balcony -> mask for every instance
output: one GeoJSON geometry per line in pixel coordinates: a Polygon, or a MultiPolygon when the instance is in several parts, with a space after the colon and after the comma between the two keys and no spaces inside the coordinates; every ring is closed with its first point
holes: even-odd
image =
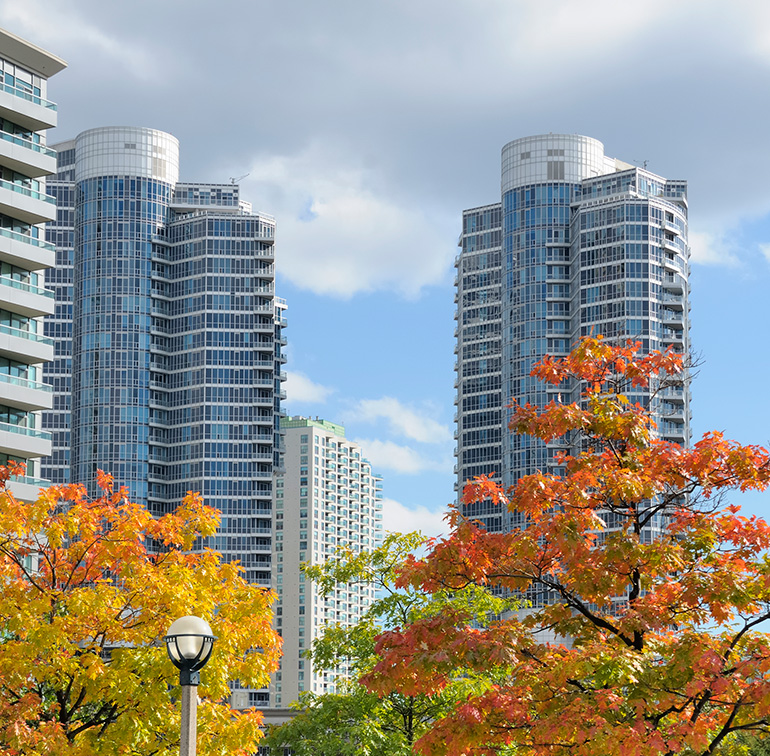
{"type": "Polygon", "coordinates": [[[52,394],[52,386],[16,376],[0,373],[0,403],[26,411],[32,411],[51,408],[53,403],[52,394]]]}
{"type": "Polygon", "coordinates": [[[54,197],[17,183],[4,180],[0,180],[0,212],[27,223],[34,224],[56,220],[56,202],[54,197]]]}
{"type": "Polygon", "coordinates": [[[0,422],[0,452],[11,455],[18,454],[26,458],[49,456],[51,452],[51,433],[37,429],[14,425],[9,423],[0,422]]]}
{"type": "Polygon", "coordinates": [[[29,92],[3,83],[0,87],[0,115],[16,124],[34,131],[55,127],[58,119],[57,108],[55,104],[29,92]]]}
{"type": "Polygon", "coordinates": [[[57,163],[56,152],[47,147],[4,131],[0,131],[0,164],[31,178],[39,178],[56,172],[57,163]]]}
{"type": "Polygon", "coordinates": [[[47,362],[53,359],[53,340],[41,335],[5,325],[0,325],[0,354],[6,357],[29,363],[47,362]]]}
{"type": "Polygon", "coordinates": [[[38,499],[40,488],[47,488],[51,486],[51,481],[27,476],[16,476],[9,479],[8,484],[8,488],[17,500],[30,502],[38,499]]]}
{"type": "Polygon", "coordinates": [[[675,292],[682,294],[684,290],[684,279],[682,275],[675,273],[666,273],[663,278],[662,283],[663,289],[675,292]]]}
{"type": "Polygon", "coordinates": [[[5,228],[0,228],[0,260],[28,270],[35,270],[53,267],[55,263],[55,246],[49,242],[5,228]]]}
{"type": "Polygon", "coordinates": [[[7,310],[29,317],[37,317],[52,314],[55,308],[54,292],[40,287],[35,286],[4,276],[0,276],[0,307],[7,310]]]}

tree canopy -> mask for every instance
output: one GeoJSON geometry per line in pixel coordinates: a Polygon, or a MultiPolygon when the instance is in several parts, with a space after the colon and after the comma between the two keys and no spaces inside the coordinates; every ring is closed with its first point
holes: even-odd
{"type": "Polygon", "coordinates": [[[673,352],[642,354],[639,345],[611,346],[599,338],[586,338],[564,359],[546,358],[532,373],[553,385],[580,380],[586,388],[581,403],[515,407],[510,429],[574,451],[556,453],[554,470],[528,475],[508,492],[487,477],[468,483],[463,502],[491,501],[523,514],[527,526],[508,533],[489,533],[453,509],[450,536],[433,542],[425,558],[408,557],[398,576],[398,586],[431,594],[489,585],[520,596],[535,589],[547,598],[524,612],[510,612],[479,626],[467,611],[448,602],[441,611],[384,631],[377,640],[378,661],[362,681],[378,694],[435,695],[452,684],[459,668],[487,677],[484,688],[455,703],[416,744],[424,756],[523,753],[538,756],[624,756],[733,753],[742,741],[765,732],[770,722],[770,640],[760,627],[770,616],[770,529],[763,519],[743,516],[722,497],[727,490],[764,490],[770,480],[770,456],[763,447],[741,445],[711,431],[688,449],[658,438],[649,409],[632,403],[626,395],[638,388],[652,393],[652,408],[666,389],[684,379],[681,357],[673,352]],[[542,641],[545,628],[560,641],[542,641]]]}
{"type": "Polygon", "coordinates": [[[208,621],[217,637],[212,658],[201,675],[199,725],[199,754],[253,754],[261,737],[261,714],[253,710],[233,711],[226,702],[231,679],[249,687],[265,687],[280,655],[280,640],[272,629],[272,593],[245,581],[237,564],[224,563],[214,550],[191,553],[196,538],[214,534],[219,522],[219,512],[203,505],[200,495],[189,494],[177,510],[155,520],[144,507],[128,501],[125,490],[114,490],[110,476],[99,473],[100,497],[88,499],[83,485],[52,486],[33,503],[18,501],[5,486],[9,476],[22,473],[23,467],[12,463],[0,469],[0,680],[0,751],[10,754],[50,754],[58,756],[161,756],[178,753],[180,724],[178,673],[167,657],[162,639],[172,622],[181,615],[196,614],[208,621]]]}
{"type": "Polygon", "coordinates": [[[364,582],[377,588],[377,598],[362,618],[353,625],[330,624],[312,646],[310,654],[316,670],[333,670],[344,659],[349,669],[349,679],[337,679],[337,692],[324,694],[303,693],[295,706],[299,712],[292,720],[270,733],[267,741],[272,748],[289,747],[295,756],[406,756],[413,753],[413,743],[430,728],[431,723],[447,713],[456,700],[480,689],[475,676],[459,669],[453,683],[439,693],[424,694],[392,690],[383,695],[371,692],[358,682],[358,677],[371,671],[378,660],[375,650],[375,638],[383,628],[394,628],[437,614],[449,600],[479,621],[513,606],[513,602],[494,595],[485,588],[473,585],[449,595],[441,590],[428,595],[410,586],[400,589],[395,588],[397,569],[411,553],[421,548],[427,540],[418,533],[391,533],[374,550],[358,552],[343,547],[334,558],[323,564],[305,567],[306,575],[316,583],[320,595],[327,595],[339,585],[364,582]]]}

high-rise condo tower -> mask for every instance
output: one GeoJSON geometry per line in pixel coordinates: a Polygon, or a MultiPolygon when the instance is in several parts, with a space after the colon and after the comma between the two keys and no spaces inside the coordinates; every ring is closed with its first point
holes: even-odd
{"type": "MultiPolygon", "coordinates": [[[[689,346],[687,187],[684,181],[666,179],[647,170],[606,156],[601,142],[585,136],[549,134],[518,139],[503,146],[501,201],[464,211],[456,280],[457,489],[479,474],[494,474],[507,488],[529,472],[555,469],[554,454],[564,447],[557,442],[547,444],[507,431],[511,400],[541,406],[558,397],[561,402],[578,401],[580,389],[550,386],[529,375],[533,365],[545,355],[564,356],[583,335],[600,334],[615,343],[631,339],[640,341],[644,350],[672,349],[687,354],[689,346]]],[[[635,388],[629,399],[651,406],[662,438],[681,443],[689,442],[689,390],[683,381],[655,395],[635,388]]],[[[508,530],[521,524],[519,517],[494,506],[477,505],[467,511],[492,531],[508,530]]]]}

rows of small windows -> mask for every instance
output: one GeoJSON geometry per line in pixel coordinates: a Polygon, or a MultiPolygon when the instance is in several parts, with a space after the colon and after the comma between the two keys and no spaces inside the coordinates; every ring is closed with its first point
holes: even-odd
{"type": "Polygon", "coordinates": [[[11,264],[7,262],[0,262],[0,277],[26,284],[33,287],[42,287],[43,283],[43,276],[39,273],[22,268],[11,264]]]}
{"type": "MultiPolygon", "coordinates": [[[[594,229],[603,226],[617,225],[626,222],[646,223],[650,221],[660,223],[664,217],[662,209],[648,202],[630,202],[625,199],[622,203],[593,209],[584,209],[579,212],[579,224],[581,230],[594,229]]],[[[673,224],[673,214],[670,220],[673,224]]]]}
{"type": "MultiPolygon", "coordinates": [[[[167,447],[157,446],[152,447],[151,457],[153,461],[168,464],[198,459],[253,460],[263,447],[261,444],[255,443],[253,437],[241,442],[210,442],[194,442],[188,445],[167,447]]],[[[263,463],[259,463],[261,469],[265,469],[263,463]]],[[[272,476],[271,467],[269,471],[272,476]]]]}
{"type": "Polygon", "coordinates": [[[471,360],[467,359],[463,361],[461,373],[463,378],[479,375],[483,375],[493,373],[499,373],[501,366],[499,357],[495,358],[479,358],[471,360]]]}
{"type": "Polygon", "coordinates": [[[25,126],[14,123],[6,118],[0,118],[0,131],[14,136],[34,144],[41,144],[41,135],[25,126]]]}
{"type": "Polygon", "coordinates": [[[83,261],[83,264],[77,266],[73,292],[76,301],[93,298],[89,303],[95,308],[110,299],[106,297],[98,297],[100,293],[107,295],[139,295],[143,297],[141,311],[149,312],[152,301],[149,296],[150,292],[150,283],[148,279],[126,273],[123,277],[106,277],[102,275],[98,265],[91,265],[89,261],[83,261]]]}
{"type": "Polygon", "coordinates": [[[463,448],[474,445],[492,445],[490,444],[500,445],[502,438],[502,430],[499,426],[495,428],[486,428],[465,432],[461,435],[463,448]]]}
{"type": "Polygon", "coordinates": [[[0,356],[0,375],[22,378],[34,382],[41,382],[43,373],[41,366],[29,364],[0,356]]]}
{"type": "Polygon", "coordinates": [[[0,325],[6,328],[10,328],[22,331],[26,333],[35,334],[42,331],[42,321],[35,318],[26,317],[22,315],[2,309],[0,309],[0,325]]]}
{"type": "MultiPolygon", "coordinates": [[[[274,378],[260,380],[253,369],[208,367],[191,370],[184,370],[167,375],[160,373],[152,376],[155,383],[165,385],[169,388],[188,388],[197,386],[221,384],[227,386],[237,386],[241,385],[250,386],[259,383],[264,387],[255,389],[254,398],[266,398],[272,395],[274,378]]],[[[150,366],[154,370],[166,371],[168,364],[164,357],[154,354],[150,366]]]]}
{"type": "Polygon", "coordinates": [[[490,375],[485,375],[477,377],[464,379],[461,383],[461,389],[460,393],[463,395],[471,394],[480,392],[495,391],[500,389],[501,383],[500,373],[490,375]]]}
{"type": "Polygon", "coordinates": [[[500,270],[488,270],[488,271],[464,275],[461,282],[463,290],[475,288],[494,287],[499,285],[501,281],[501,274],[500,270]]]}
{"type": "Polygon", "coordinates": [[[256,324],[273,326],[274,322],[272,316],[257,315],[253,311],[266,310],[263,306],[264,297],[258,295],[225,293],[223,294],[212,294],[193,296],[187,298],[174,300],[168,310],[168,314],[172,316],[184,314],[197,313],[207,310],[224,311],[243,311],[252,313],[254,318],[252,323],[256,324]]]}
{"type": "MultiPolygon", "coordinates": [[[[142,177],[124,176],[103,176],[84,180],[77,183],[77,203],[83,203],[100,199],[138,199],[151,203],[162,203],[167,206],[171,192],[171,186],[166,182],[142,177]]],[[[116,211],[113,215],[120,215],[116,211]]]]}
{"type": "Polygon", "coordinates": [[[543,182],[516,188],[505,193],[503,197],[503,206],[505,214],[520,208],[532,208],[538,206],[551,205],[568,207],[572,200],[573,194],[577,187],[563,183],[543,182]]]}
{"type": "Polygon", "coordinates": [[[622,245],[612,245],[580,250],[580,262],[581,268],[597,265],[603,265],[625,260],[648,260],[652,262],[661,262],[663,258],[662,250],[658,245],[641,243],[626,243],[622,245]]]}
{"type": "Polygon", "coordinates": [[[261,405],[260,416],[263,420],[272,422],[274,414],[272,399],[263,397],[263,390],[249,387],[241,387],[229,385],[217,386],[206,386],[185,384],[178,386],[168,386],[165,375],[152,376],[151,386],[162,390],[154,392],[156,401],[166,406],[181,406],[206,401],[235,404],[254,404],[261,405]]]}
{"type": "Polygon", "coordinates": [[[498,444],[490,446],[485,446],[463,449],[461,456],[461,463],[464,465],[473,465],[493,461],[500,459],[501,446],[498,444]]]}
{"type": "Polygon", "coordinates": [[[583,269],[580,273],[580,282],[581,286],[591,285],[598,282],[617,280],[627,278],[640,278],[651,279],[660,281],[662,277],[662,269],[657,265],[651,265],[645,262],[618,262],[618,263],[583,269]]]}
{"type": "Polygon", "coordinates": [[[521,266],[513,273],[512,280],[514,284],[523,285],[530,283],[541,283],[553,280],[564,280],[569,279],[570,271],[570,267],[566,265],[540,264],[542,265],[521,266]]]}
{"type": "Polygon", "coordinates": [[[480,290],[473,290],[462,293],[462,304],[463,310],[470,307],[492,303],[500,302],[500,293],[499,289],[484,289],[480,290]]]}
{"type": "Polygon", "coordinates": [[[467,413],[463,413],[461,425],[463,430],[468,429],[486,426],[500,426],[502,413],[500,409],[492,409],[490,410],[474,410],[467,413]]]}
{"type": "Polygon", "coordinates": [[[484,323],[476,325],[462,327],[462,342],[474,341],[480,339],[488,339],[492,337],[499,336],[501,331],[501,325],[499,321],[484,323]]]}
{"type": "Polygon", "coordinates": [[[32,238],[37,239],[41,238],[41,227],[24,222],[16,218],[0,213],[0,228],[20,234],[32,238]]]}
{"type": "Polygon", "coordinates": [[[509,281],[510,293],[512,304],[517,305],[527,303],[544,302],[548,299],[570,299],[572,293],[570,285],[566,283],[528,283],[524,285],[515,286],[512,277],[509,281]]]}
{"type": "MultiPolygon", "coordinates": [[[[153,336],[151,342],[153,353],[167,353],[168,361],[164,365],[164,369],[171,370],[183,370],[205,366],[273,368],[275,359],[269,346],[263,345],[255,345],[250,341],[247,348],[235,349],[212,349],[202,350],[198,344],[195,351],[183,351],[178,354],[174,353],[185,349],[183,339],[153,336]]],[[[261,381],[271,379],[275,376],[267,376],[259,374],[255,377],[261,381]]]]}
{"type": "MultiPolygon", "coordinates": [[[[247,424],[217,423],[205,423],[207,424],[183,425],[151,429],[150,438],[152,442],[175,444],[184,444],[201,440],[247,442],[252,441],[259,433],[260,426],[247,424]]],[[[255,453],[268,458],[272,461],[272,450],[255,453]]]]}
{"type": "Polygon", "coordinates": [[[66,167],[75,165],[76,157],[76,150],[73,148],[62,150],[57,151],[57,169],[60,170],[66,167]]]}
{"type": "MultiPolygon", "coordinates": [[[[501,245],[502,233],[500,228],[492,230],[464,236],[462,240],[462,250],[463,254],[473,253],[482,250],[486,250],[499,249],[501,245]]],[[[499,253],[497,259],[499,265],[499,253]]]]}
{"type": "Polygon", "coordinates": [[[483,271],[495,268],[500,266],[502,258],[500,250],[465,256],[465,253],[462,258],[461,268],[463,273],[468,273],[479,270],[483,271]]]}
{"type": "Polygon", "coordinates": [[[670,232],[665,232],[659,227],[647,224],[637,224],[627,223],[627,224],[580,232],[579,243],[581,249],[602,245],[615,245],[625,241],[650,241],[659,246],[665,238],[668,243],[684,250],[684,242],[682,238],[670,232]]]}
{"type": "Polygon", "coordinates": [[[480,357],[491,357],[500,354],[500,343],[498,338],[493,340],[482,341],[462,346],[461,351],[463,360],[468,360],[480,357]]]}
{"type": "Polygon", "coordinates": [[[13,184],[18,187],[31,190],[34,192],[43,192],[44,188],[43,183],[8,167],[0,165],[0,179],[8,183],[13,184]]]}
{"type": "Polygon", "coordinates": [[[162,251],[158,248],[158,255],[171,265],[193,264],[200,260],[208,258],[226,257],[251,261],[264,265],[273,260],[275,255],[273,245],[250,237],[240,238],[198,238],[197,236],[186,242],[172,242],[171,246],[162,251]]]}
{"type": "Polygon", "coordinates": [[[501,310],[500,305],[491,305],[487,306],[483,306],[463,309],[462,316],[462,323],[466,324],[472,321],[487,321],[498,320],[501,316],[501,310]]]}
{"type": "Polygon", "coordinates": [[[463,233],[473,233],[498,228],[501,223],[501,208],[500,204],[465,212],[463,216],[463,233]]]}
{"type": "Polygon", "coordinates": [[[174,189],[172,203],[177,204],[187,204],[204,206],[213,205],[232,207],[237,207],[239,202],[239,187],[231,185],[218,186],[196,185],[177,184],[174,189]]]}
{"type": "Polygon", "coordinates": [[[655,282],[641,281],[625,281],[588,287],[580,289],[580,304],[590,304],[596,302],[619,298],[634,299],[632,298],[659,299],[661,291],[661,285],[655,282]]]}
{"type": "Polygon", "coordinates": [[[627,192],[631,189],[647,194],[657,195],[662,193],[663,185],[658,181],[650,179],[639,174],[636,169],[607,175],[591,179],[585,180],[581,188],[581,197],[585,199],[627,192]]]}
{"type": "Polygon", "coordinates": [[[27,69],[4,58],[0,58],[0,71],[2,71],[3,79],[5,86],[36,97],[40,97],[42,89],[45,79],[27,69]]]}
{"type": "Polygon", "coordinates": [[[242,258],[218,257],[207,256],[191,260],[184,260],[180,262],[155,261],[153,267],[153,273],[159,275],[170,280],[184,279],[190,277],[196,278],[207,274],[238,278],[255,277],[254,285],[266,285],[264,281],[271,268],[270,263],[263,259],[246,257],[242,258]]]}
{"type": "Polygon", "coordinates": [[[597,322],[601,320],[621,318],[626,316],[647,317],[651,315],[656,316],[659,311],[659,305],[646,299],[638,300],[624,298],[616,301],[583,307],[580,311],[580,318],[582,323],[597,322]]]}
{"type": "Polygon", "coordinates": [[[207,237],[225,237],[253,239],[260,236],[265,237],[272,237],[274,233],[274,225],[257,216],[212,217],[208,215],[202,215],[175,223],[168,228],[167,237],[172,244],[207,237]]]}
{"type": "MultiPolygon", "coordinates": [[[[570,206],[552,205],[536,205],[528,208],[506,213],[504,226],[506,242],[510,239],[513,245],[513,249],[520,249],[528,246],[529,240],[526,234],[516,232],[525,229],[533,229],[537,227],[547,227],[562,226],[565,230],[568,226],[570,219],[570,206]]],[[[557,243],[564,241],[567,236],[557,235],[552,236],[552,240],[557,243]]]]}
{"type": "MultiPolygon", "coordinates": [[[[248,293],[253,294],[262,291],[269,295],[271,287],[267,279],[249,276],[200,276],[179,281],[167,283],[163,292],[165,296],[172,297],[189,296],[193,294],[221,292],[240,293],[248,293]]],[[[272,297],[265,296],[262,301],[255,299],[255,306],[273,307],[272,297]]],[[[156,276],[155,269],[152,276],[156,276]]]]}
{"type": "Polygon", "coordinates": [[[493,410],[500,407],[502,402],[501,392],[481,394],[465,397],[462,401],[462,410],[464,413],[482,410],[493,410]]]}

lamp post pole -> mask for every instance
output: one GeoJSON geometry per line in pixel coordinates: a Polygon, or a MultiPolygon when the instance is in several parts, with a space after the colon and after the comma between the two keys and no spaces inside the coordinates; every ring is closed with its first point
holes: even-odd
{"type": "Polygon", "coordinates": [[[200,682],[200,670],[208,661],[211,655],[215,638],[208,623],[200,618],[192,616],[185,616],[172,623],[165,638],[168,655],[173,663],[180,671],[179,681],[182,688],[182,698],[180,756],[196,756],[197,742],[197,687],[200,682]]]}
{"type": "Polygon", "coordinates": [[[180,748],[180,756],[196,756],[197,744],[197,686],[189,685],[182,685],[182,692],[181,729],[180,748]]]}

